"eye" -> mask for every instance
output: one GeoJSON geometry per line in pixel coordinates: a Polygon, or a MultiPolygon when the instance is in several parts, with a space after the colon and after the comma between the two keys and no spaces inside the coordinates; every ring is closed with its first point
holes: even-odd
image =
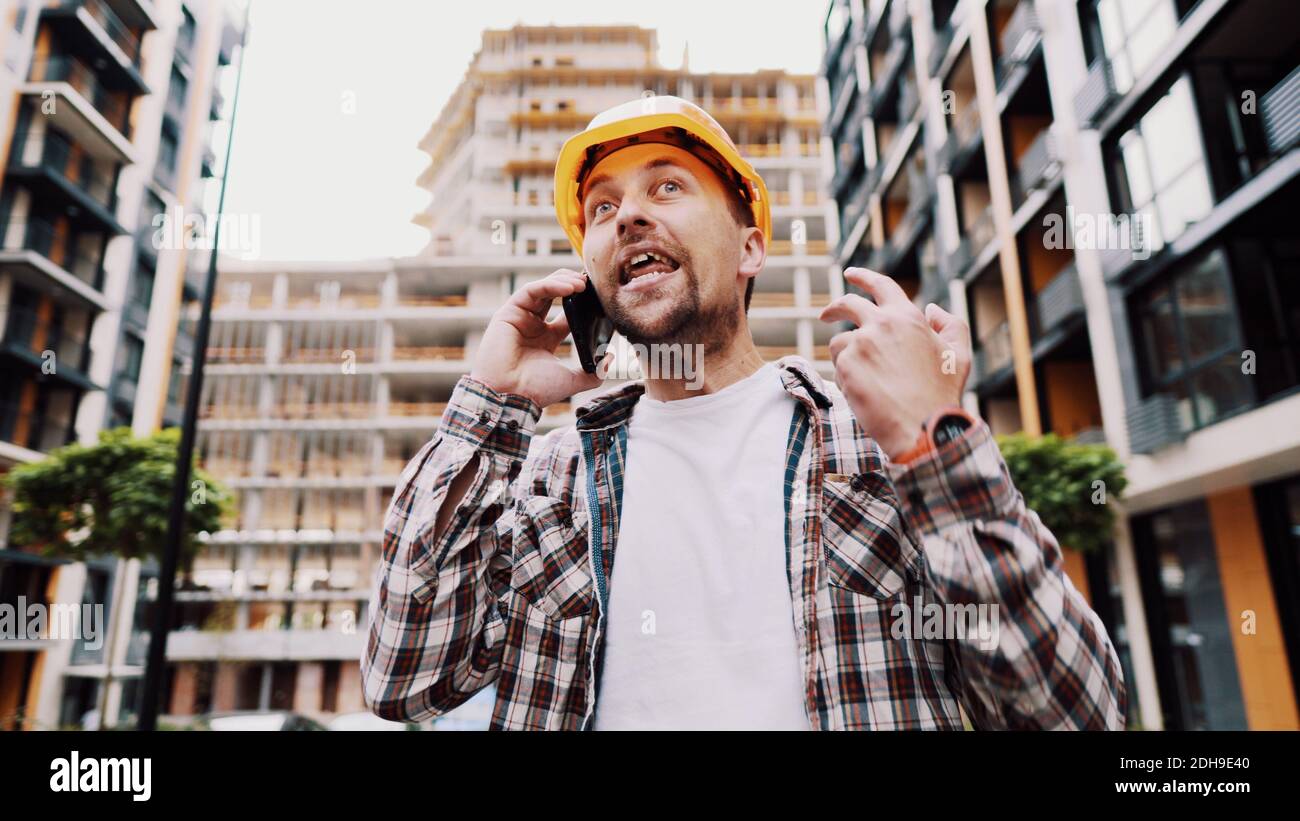
{"type": "Polygon", "coordinates": [[[676,193],[683,189],[681,185],[677,180],[672,179],[668,179],[659,184],[658,188],[666,193],[676,193]],[[671,191],[669,188],[671,186],[671,191]]]}
{"type": "Polygon", "coordinates": [[[606,200],[595,203],[592,210],[593,217],[603,216],[605,214],[610,212],[601,210],[603,206],[609,206],[612,208],[612,204],[610,201],[606,200]]]}

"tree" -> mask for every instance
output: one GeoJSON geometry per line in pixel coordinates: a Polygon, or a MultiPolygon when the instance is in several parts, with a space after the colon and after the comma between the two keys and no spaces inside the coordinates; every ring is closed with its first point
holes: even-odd
{"type": "Polygon", "coordinates": [[[1039,437],[1016,434],[998,437],[998,442],[1016,487],[1024,497],[1027,506],[1036,512],[1062,545],[1085,553],[1103,549],[1110,539],[1116,517],[1112,502],[1119,498],[1127,484],[1122,463],[1108,446],[1099,444],[1080,444],[1064,440],[1052,433],[1039,437]]]}
{"type": "MultiPolygon", "coordinates": [[[[45,555],[81,561],[96,555],[115,554],[125,559],[153,557],[160,561],[167,530],[171,490],[180,431],[174,427],[145,438],[135,438],[128,427],[102,431],[95,445],[72,444],[53,451],[44,460],[14,468],[2,481],[13,493],[10,543],[40,548],[45,555]]],[[[200,534],[216,532],[230,503],[230,495],[210,475],[194,467],[187,509],[187,527],[182,540],[180,567],[189,567],[200,546],[200,534]]]]}

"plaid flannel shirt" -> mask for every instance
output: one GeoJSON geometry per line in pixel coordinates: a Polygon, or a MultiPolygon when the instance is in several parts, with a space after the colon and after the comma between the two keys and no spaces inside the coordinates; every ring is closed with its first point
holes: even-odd
{"type": "MultiPolygon", "coordinates": [[[[961,438],[909,465],[892,464],[858,425],[841,393],[796,356],[778,362],[785,389],[797,400],[789,431],[785,474],[786,556],[807,715],[813,729],[963,729],[962,707],[976,728],[1122,729],[1126,698],[1118,657],[1100,620],[1064,574],[1059,544],[1014,488],[990,430],[980,421],[961,438]],[[997,643],[974,636],[927,638],[895,623],[898,604],[998,605],[997,643]]],[[[629,418],[645,384],[631,383],[597,397],[578,409],[576,426],[532,437],[542,409],[526,397],[500,394],[468,376],[460,378],[435,435],[404,469],[386,516],[383,549],[371,602],[367,647],[361,661],[365,703],[387,719],[416,721],[449,711],[489,685],[496,685],[492,729],[589,729],[597,704],[609,586],[615,563],[629,418]],[[452,480],[478,455],[475,477],[440,538],[434,522],[452,480]]]]}

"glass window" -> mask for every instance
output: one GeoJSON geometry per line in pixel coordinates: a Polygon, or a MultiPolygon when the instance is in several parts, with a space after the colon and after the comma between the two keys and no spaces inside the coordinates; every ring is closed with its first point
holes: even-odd
{"type": "Polygon", "coordinates": [[[1152,639],[1158,653],[1164,652],[1159,660],[1161,696],[1169,729],[1247,729],[1246,720],[1230,626],[1217,566],[1216,546],[1207,510],[1202,500],[1149,516],[1144,527],[1150,538],[1149,550],[1140,550],[1149,586],[1159,591],[1159,598],[1147,602],[1153,628],[1161,632],[1152,639]]]}
{"type": "Polygon", "coordinates": [[[1154,224],[1149,247],[1154,252],[1181,234],[1191,225],[1208,215],[1214,204],[1206,163],[1198,118],[1189,79],[1184,76],[1179,78],[1136,124],[1119,138],[1114,154],[1120,205],[1123,211],[1150,215],[1154,224]]]}
{"type": "Polygon", "coordinates": [[[1252,406],[1256,400],[1252,376],[1243,368],[1241,319],[1232,289],[1228,257],[1223,248],[1215,248],[1164,279],[1138,293],[1132,312],[1140,346],[1148,394],[1165,393],[1178,399],[1185,429],[1191,430],[1209,425],[1235,412],[1252,406]]]}

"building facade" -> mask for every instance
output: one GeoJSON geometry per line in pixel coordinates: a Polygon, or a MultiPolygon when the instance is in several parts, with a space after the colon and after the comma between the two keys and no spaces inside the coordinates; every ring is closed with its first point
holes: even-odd
{"type": "MultiPolygon", "coordinates": [[[[0,142],[5,160],[0,197],[0,473],[71,442],[93,443],[104,427],[131,426],[142,436],[178,421],[192,347],[193,310],[206,266],[191,265],[185,243],[168,242],[162,216],[203,215],[224,113],[220,84],[240,40],[235,10],[219,0],[22,0],[0,3],[0,142]]],[[[0,503],[0,604],[105,605],[107,637],[93,642],[51,639],[0,639],[0,729],[41,729],[127,721],[135,710],[147,640],[151,569],[110,557],[82,564],[44,558],[28,547],[7,544],[8,515],[0,503]]]]}
{"type": "Polygon", "coordinates": [[[1071,575],[1105,620],[1123,660],[1130,691],[1130,726],[1152,729],[1296,728],[1300,672],[1300,286],[1294,210],[1300,199],[1300,36],[1295,5],[1281,0],[836,0],[828,6],[823,74],[830,111],[825,127],[835,159],[831,190],[840,218],[838,264],[870,266],[898,278],[919,302],[935,300],[964,315],[974,332],[975,360],[967,402],[1000,433],[1027,431],[1108,443],[1126,463],[1129,483],[1111,550],[1093,557],[1066,551],[1071,575]]]}

